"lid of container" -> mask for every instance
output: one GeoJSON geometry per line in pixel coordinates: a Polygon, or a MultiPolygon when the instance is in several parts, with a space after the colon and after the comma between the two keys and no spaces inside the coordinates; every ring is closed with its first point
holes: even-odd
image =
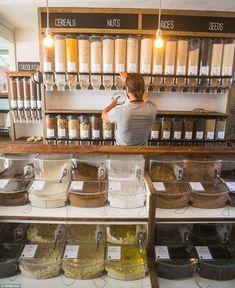
{"type": "Polygon", "coordinates": [[[125,36],[121,35],[117,35],[115,38],[115,40],[122,39],[126,40],[128,38],[125,36]]]}
{"type": "Polygon", "coordinates": [[[114,40],[114,37],[109,35],[104,35],[102,38],[102,40],[111,39],[109,40],[114,40]]]}
{"type": "Polygon", "coordinates": [[[202,44],[208,44],[206,43],[211,44],[213,43],[213,39],[211,38],[202,38],[201,41],[202,44]]]}
{"type": "Polygon", "coordinates": [[[77,36],[72,34],[67,34],[66,37],[66,39],[77,39],[77,36]]]}
{"type": "Polygon", "coordinates": [[[91,35],[90,37],[90,41],[93,42],[99,42],[103,39],[101,38],[103,37],[95,35],[91,35]]]}
{"type": "Polygon", "coordinates": [[[67,121],[67,115],[59,114],[56,116],[58,119],[66,119],[67,121]]]}
{"type": "Polygon", "coordinates": [[[65,39],[66,37],[64,35],[60,34],[57,34],[53,35],[53,38],[56,39],[65,39]]]}
{"type": "Polygon", "coordinates": [[[138,36],[136,35],[128,35],[127,38],[131,38],[138,39],[138,36]]]}
{"type": "Polygon", "coordinates": [[[79,40],[85,40],[89,41],[90,37],[87,35],[81,35],[77,37],[79,40]]]}
{"type": "Polygon", "coordinates": [[[153,37],[149,36],[143,36],[142,35],[141,40],[146,39],[153,40],[153,37]]]}
{"type": "Polygon", "coordinates": [[[166,38],[166,42],[168,42],[172,41],[176,42],[177,40],[175,37],[171,36],[167,36],[166,38]]]}
{"type": "Polygon", "coordinates": [[[72,181],[69,189],[69,193],[80,195],[92,195],[105,194],[107,191],[106,186],[107,188],[106,182],[102,181],[94,181],[90,182],[78,181],[72,181]]]}
{"type": "Polygon", "coordinates": [[[27,192],[28,189],[31,182],[30,181],[20,180],[9,180],[2,189],[1,187],[0,189],[0,193],[11,194],[18,193],[27,192]]]}

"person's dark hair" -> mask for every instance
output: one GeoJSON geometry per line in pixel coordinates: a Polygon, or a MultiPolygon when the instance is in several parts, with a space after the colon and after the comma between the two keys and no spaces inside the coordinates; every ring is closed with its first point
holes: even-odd
{"type": "Polygon", "coordinates": [[[136,73],[132,73],[127,76],[125,84],[128,89],[128,93],[129,91],[136,99],[141,100],[143,99],[143,95],[145,90],[145,85],[144,80],[142,76],[142,75],[136,73]]]}

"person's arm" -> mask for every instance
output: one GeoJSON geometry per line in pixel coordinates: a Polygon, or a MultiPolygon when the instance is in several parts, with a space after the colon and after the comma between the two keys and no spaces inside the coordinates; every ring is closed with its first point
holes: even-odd
{"type": "Polygon", "coordinates": [[[116,97],[112,97],[112,99],[111,104],[110,104],[105,108],[103,109],[102,114],[101,116],[103,120],[110,121],[108,114],[108,112],[112,110],[113,108],[117,106],[117,102],[120,97],[119,95],[118,97],[114,98],[116,97]]]}

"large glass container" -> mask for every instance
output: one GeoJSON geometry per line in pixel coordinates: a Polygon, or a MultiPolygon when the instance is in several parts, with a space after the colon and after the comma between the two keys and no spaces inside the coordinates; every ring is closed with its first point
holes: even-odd
{"type": "Polygon", "coordinates": [[[24,106],[24,85],[23,78],[21,77],[17,77],[17,102],[18,108],[23,108],[24,106]]]}
{"type": "Polygon", "coordinates": [[[212,47],[212,53],[211,62],[210,75],[213,76],[220,76],[221,74],[222,57],[223,55],[223,40],[221,39],[214,39],[212,47]]]}
{"type": "Polygon", "coordinates": [[[188,40],[183,38],[177,41],[177,50],[176,67],[176,75],[186,75],[187,66],[188,50],[188,45],[189,47],[188,40]]]}
{"type": "Polygon", "coordinates": [[[90,41],[90,55],[91,69],[91,73],[101,73],[102,71],[102,44],[101,37],[99,36],[91,36],[90,41]]]}
{"type": "Polygon", "coordinates": [[[66,38],[66,56],[67,68],[67,72],[77,72],[78,70],[78,46],[77,37],[72,35],[67,35],[66,38]]]}
{"type": "Polygon", "coordinates": [[[46,114],[46,138],[57,138],[57,117],[53,114],[46,114]]]}
{"type": "Polygon", "coordinates": [[[101,137],[101,119],[99,115],[93,115],[91,118],[91,129],[92,139],[100,139],[101,137]]]}
{"type": "Polygon", "coordinates": [[[188,61],[188,75],[195,76],[199,75],[198,74],[199,64],[200,46],[200,39],[192,38],[189,43],[188,61]]]}
{"type": "Polygon", "coordinates": [[[26,77],[22,80],[24,81],[23,85],[24,83],[24,108],[26,109],[30,108],[30,101],[31,95],[30,82],[30,78],[26,77]]]}
{"type": "Polygon", "coordinates": [[[152,73],[155,74],[159,74],[159,75],[163,74],[164,68],[164,47],[160,48],[157,48],[153,47],[153,60],[152,73]]]}
{"type": "Polygon", "coordinates": [[[68,120],[67,116],[63,115],[57,115],[57,135],[58,139],[67,139],[68,137],[68,120]]]}
{"type": "Polygon", "coordinates": [[[79,64],[79,73],[89,73],[90,69],[90,45],[89,36],[88,36],[83,35],[78,37],[78,46],[79,64]]]}
{"type": "Polygon", "coordinates": [[[110,36],[105,36],[102,38],[103,54],[103,73],[114,73],[114,38],[110,36]]]}
{"type": "Polygon", "coordinates": [[[153,42],[152,38],[145,36],[147,37],[142,37],[141,42],[141,46],[140,63],[140,73],[145,74],[150,74],[151,72],[152,62],[152,58],[153,42]]]}
{"type": "Polygon", "coordinates": [[[123,71],[126,71],[126,65],[127,47],[127,41],[125,36],[116,36],[115,41],[115,73],[119,73],[123,71]]]}
{"type": "Polygon", "coordinates": [[[42,54],[43,68],[43,72],[53,72],[54,70],[54,48],[53,46],[49,47],[45,46],[47,45],[42,45],[42,54]]]}
{"type": "Polygon", "coordinates": [[[232,76],[234,60],[235,43],[234,39],[229,39],[225,41],[224,46],[223,54],[222,65],[222,76],[232,76]]]}
{"type": "Polygon", "coordinates": [[[79,116],[75,115],[69,115],[68,118],[68,137],[71,139],[79,138],[80,132],[80,123],[79,116]]]}
{"type": "Polygon", "coordinates": [[[54,35],[53,40],[54,38],[54,48],[55,66],[55,72],[66,72],[66,47],[65,36],[61,35],[54,35]]]}
{"type": "Polygon", "coordinates": [[[11,108],[17,108],[17,100],[18,96],[17,87],[17,78],[15,77],[11,77],[10,80],[11,97],[10,102],[11,108]]]}
{"type": "Polygon", "coordinates": [[[137,73],[138,71],[139,53],[139,44],[138,37],[136,36],[128,36],[127,41],[127,73],[137,73]]]}
{"type": "Polygon", "coordinates": [[[83,114],[80,118],[80,138],[83,139],[90,139],[91,137],[91,125],[90,120],[88,116],[83,116],[83,114]]]}
{"type": "Polygon", "coordinates": [[[209,38],[203,38],[201,41],[201,47],[200,64],[200,76],[209,76],[210,70],[211,59],[212,49],[213,40],[209,38]]]}
{"type": "Polygon", "coordinates": [[[177,42],[175,38],[168,37],[166,40],[165,47],[165,62],[164,73],[167,75],[174,75],[175,71],[176,54],[177,46],[177,42]]]}

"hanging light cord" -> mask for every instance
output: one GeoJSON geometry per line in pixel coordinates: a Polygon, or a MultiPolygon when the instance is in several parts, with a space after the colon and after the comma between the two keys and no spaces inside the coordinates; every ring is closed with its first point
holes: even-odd
{"type": "Polygon", "coordinates": [[[161,0],[159,0],[159,12],[158,25],[158,30],[162,29],[160,28],[161,14],[161,0]]]}
{"type": "Polygon", "coordinates": [[[46,0],[46,7],[47,11],[46,9],[47,13],[47,29],[49,29],[49,11],[48,4],[48,0],[46,0]]]}

